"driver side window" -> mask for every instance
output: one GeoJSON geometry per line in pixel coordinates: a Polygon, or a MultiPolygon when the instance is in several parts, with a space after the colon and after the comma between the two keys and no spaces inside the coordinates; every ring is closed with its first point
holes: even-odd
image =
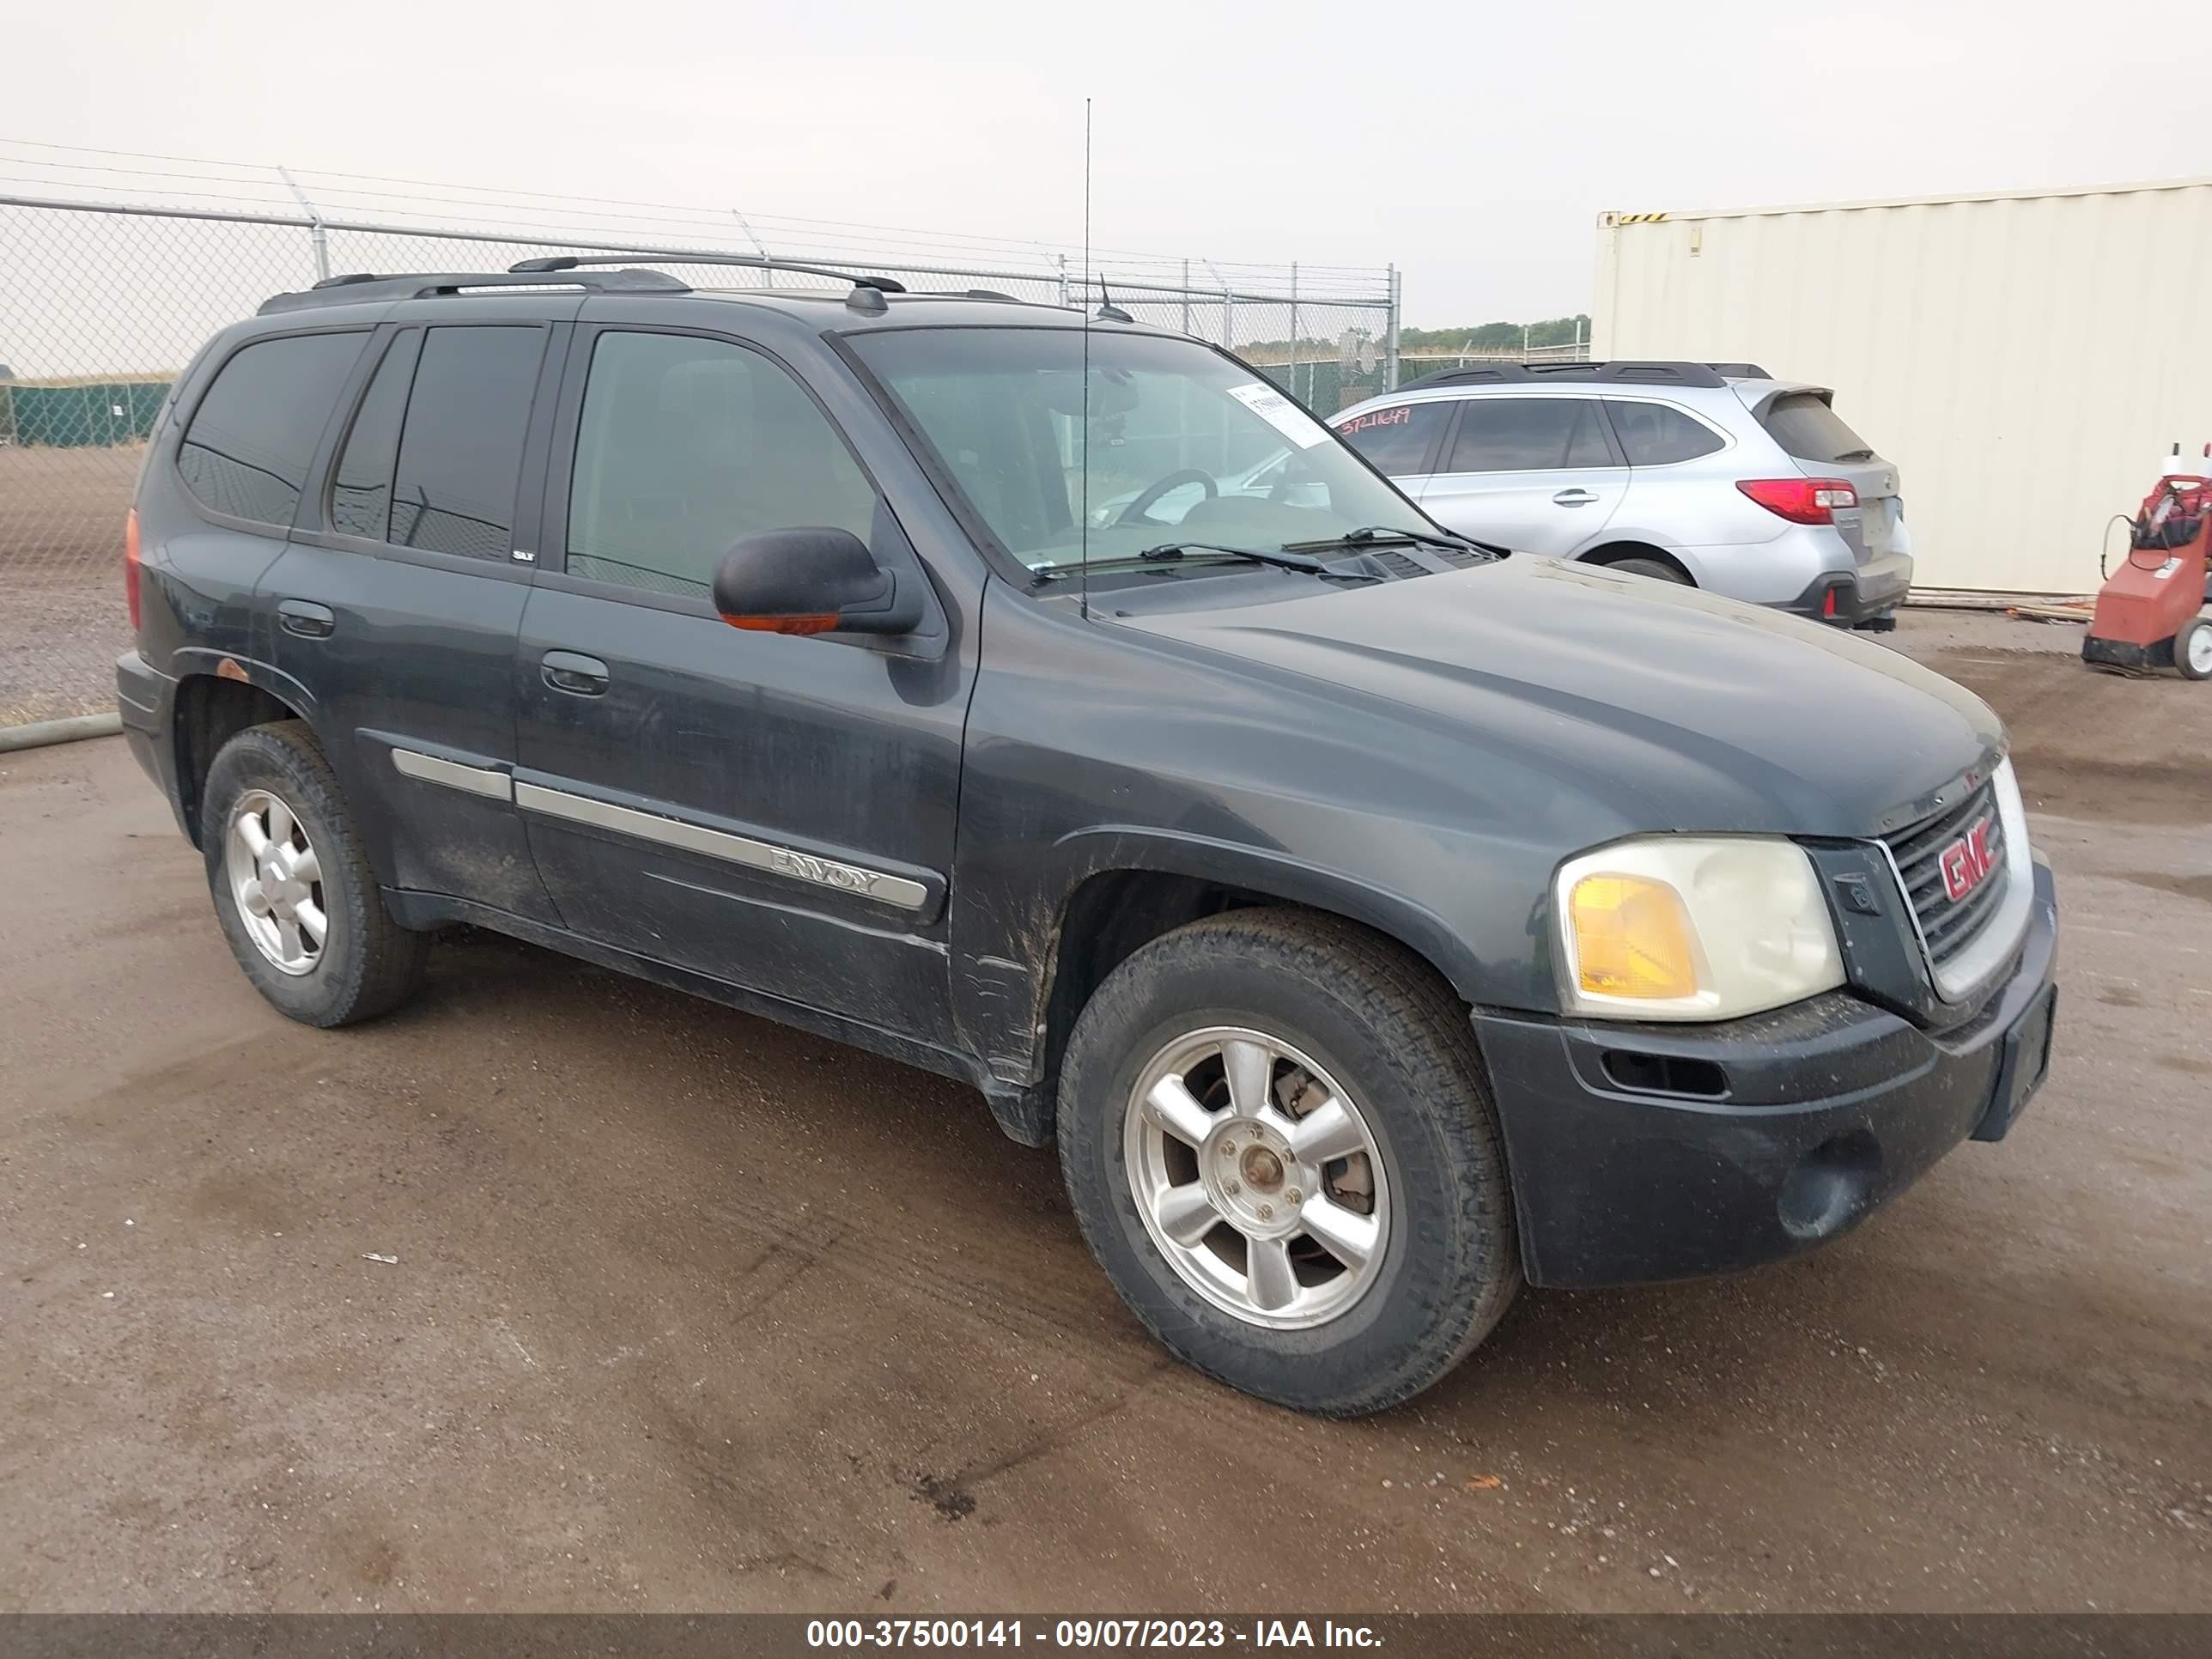
{"type": "Polygon", "coordinates": [[[726,342],[690,336],[610,331],[598,337],[586,380],[571,483],[565,568],[569,574],[682,597],[708,598],[715,568],[733,542],[761,532],[805,526],[834,526],[868,540],[875,520],[876,495],[845,444],[810,397],[782,368],[757,352],[726,342]]]}

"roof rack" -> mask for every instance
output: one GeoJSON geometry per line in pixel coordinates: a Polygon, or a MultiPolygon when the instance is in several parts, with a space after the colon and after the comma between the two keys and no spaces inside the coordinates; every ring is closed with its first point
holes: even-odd
{"type": "Polygon", "coordinates": [[[618,265],[632,259],[686,264],[717,264],[827,276],[851,282],[857,287],[886,294],[907,293],[906,284],[890,277],[760,256],[735,253],[641,251],[617,255],[550,256],[520,261],[508,268],[515,274],[539,274],[565,271],[592,266],[618,265]]]}
{"type": "Polygon", "coordinates": [[[356,273],[325,278],[306,291],[281,293],[260,305],[257,314],[266,315],[317,307],[451,295],[470,290],[506,288],[526,289],[554,287],[611,292],[690,292],[687,285],[660,271],[626,269],[548,282],[544,274],[508,271],[396,274],[356,273]]]}
{"type": "Polygon", "coordinates": [[[1441,370],[1405,383],[1400,390],[1436,386],[1516,382],[1624,383],[1712,388],[1725,385],[1721,370],[1745,368],[1750,365],[1711,365],[1686,362],[1621,360],[1599,362],[1529,363],[1503,362],[1473,365],[1441,370]]]}

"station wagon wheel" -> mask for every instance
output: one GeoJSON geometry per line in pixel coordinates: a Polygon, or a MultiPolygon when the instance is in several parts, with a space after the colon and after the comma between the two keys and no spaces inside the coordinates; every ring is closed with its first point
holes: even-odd
{"type": "Polygon", "coordinates": [[[1604,568],[1674,585],[1693,585],[1686,574],[1669,562],[1647,556],[1623,556],[1603,561],[1604,568]]]}
{"type": "Polygon", "coordinates": [[[1210,1027],[1169,1042],[1143,1069],[1124,1112],[1125,1165],[1139,1213],[1169,1264],[1193,1289],[1240,1320],[1279,1330],[1320,1325],[1349,1309],[1378,1279],[1389,1234],[1389,1196],[1380,1152],[1360,1105],[1319,1064],[1285,1040],[1246,1027],[1210,1027]]]}
{"type": "Polygon", "coordinates": [[[294,809],[266,789],[252,789],[240,794],[232,806],[225,842],[226,872],[245,933],[269,963],[287,975],[307,975],[319,964],[329,933],[319,855],[294,809]]]}

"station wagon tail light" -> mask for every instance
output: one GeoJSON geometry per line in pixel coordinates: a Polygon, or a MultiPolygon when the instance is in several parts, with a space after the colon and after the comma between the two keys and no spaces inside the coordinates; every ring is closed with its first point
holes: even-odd
{"type": "Polygon", "coordinates": [[[139,523],[135,507],[129,510],[126,519],[125,555],[125,587],[129,620],[134,633],[139,629],[141,614],[140,582],[141,572],[139,523]]]}
{"type": "Polygon", "coordinates": [[[1568,860],[1554,879],[1563,1001],[1566,1012],[1585,1017],[1645,1020],[1720,1020],[1762,1012],[1834,988],[1844,982],[1843,966],[1832,921],[1809,860],[1801,847],[1778,838],[1656,836],[1624,841],[1568,860]]]}
{"type": "Polygon", "coordinates": [[[1736,489],[1759,505],[1791,522],[1809,525],[1831,525],[1834,512],[1856,508],[1858,503],[1854,488],[1846,482],[1836,479],[1796,477],[1788,479],[1738,480],[1736,489]]]}

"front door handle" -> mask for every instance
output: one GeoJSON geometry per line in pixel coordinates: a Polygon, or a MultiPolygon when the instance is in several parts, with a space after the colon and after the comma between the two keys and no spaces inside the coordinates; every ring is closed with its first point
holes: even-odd
{"type": "Polygon", "coordinates": [[[1570,507],[1594,504],[1599,498],[1595,493],[1578,488],[1571,488],[1558,492],[1552,498],[1555,504],[1570,507]]]}
{"type": "Polygon", "coordinates": [[[564,650],[546,651],[541,660],[541,672],[545,684],[553,690],[576,696],[598,696],[607,691],[611,673],[606,665],[598,659],[564,650]]]}
{"type": "Polygon", "coordinates": [[[283,599],[276,605],[279,625],[288,632],[304,638],[327,638],[335,632],[335,613],[330,607],[299,599],[283,599]]]}

